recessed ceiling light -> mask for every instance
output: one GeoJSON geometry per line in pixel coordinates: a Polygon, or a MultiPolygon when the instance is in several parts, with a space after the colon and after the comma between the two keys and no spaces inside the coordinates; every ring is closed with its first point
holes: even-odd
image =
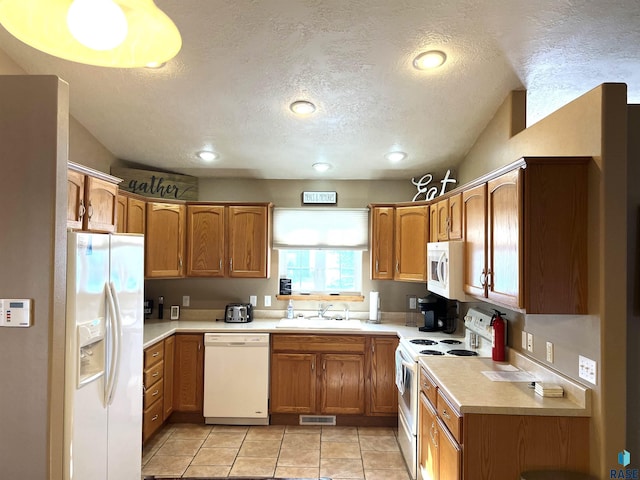
{"type": "Polygon", "coordinates": [[[217,154],[213,152],[209,151],[199,151],[197,155],[201,160],[209,162],[214,160],[217,158],[217,154]]]}
{"type": "Polygon", "coordinates": [[[315,112],[316,108],[314,104],[308,101],[304,100],[299,100],[294,102],[290,106],[290,110],[294,113],[298,115],[308,115],[315,112]]]}
{"type": "Polygon", "coordinates": [[[444,64],[447,58],[445,53],[436,49],[431,51],[427,51],[420,54],[416,57],[413,62],[413,66],[417,69],[422,70],[436,68],[444,64]]]}
{"type": "Polygon", "coordinates": [[[391,162],[394,163],[401,161],[407,157],[407,153],[400,151],[393,151],[395,152],[390,152],[384,156],[391,162]]]}
{"type": "Polygon", "coordinates": [[[330,169],[331,167],[331,165],[327,163],[321,162],[317,162],[319,163],[315,163],[311,166],[317,171],[320,172],[324,172],[330,169]]]}

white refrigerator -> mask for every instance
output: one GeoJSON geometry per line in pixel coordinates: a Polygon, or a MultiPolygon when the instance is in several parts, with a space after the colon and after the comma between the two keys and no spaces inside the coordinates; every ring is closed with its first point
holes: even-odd
{"type": "Polygon", "coordinates": [[[64,432],[65,480],[140,480],[141,474],[143,340],[144,252],[143,235],[118,235],[69,232],[68,237],[64,432]]]}

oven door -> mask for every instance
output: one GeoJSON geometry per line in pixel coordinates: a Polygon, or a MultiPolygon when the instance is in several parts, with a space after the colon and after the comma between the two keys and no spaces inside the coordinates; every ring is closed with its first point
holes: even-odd
{"type": "Polygon", "coordinates": [[[418,386],[418,365],[400,344],[396,350],[396,383],[398,390],[398,394],[399,410],[403,415],[411,434],[415,436],[417,433],[417,406],[418,394],[417,390],[418,386]]]}

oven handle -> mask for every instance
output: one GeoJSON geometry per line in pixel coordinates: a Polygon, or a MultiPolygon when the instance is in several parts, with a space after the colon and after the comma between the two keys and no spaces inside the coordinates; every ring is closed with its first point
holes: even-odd
{"type": "Polygon", "coordinates": [[[411,363],[404,360],[402,360],[402,366],[409,370],[413,373],[416,373],[417,367],[417,363],[413,362],[411,362],[411,363]]]}

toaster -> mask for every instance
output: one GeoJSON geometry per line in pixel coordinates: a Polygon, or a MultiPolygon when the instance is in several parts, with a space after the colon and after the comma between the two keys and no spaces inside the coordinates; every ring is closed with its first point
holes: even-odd
{"type": "Polygon", "coordinates": [[[227,323],[244,323],[251,322],[253,318],[252,309],[252,304],[248,303],[234,303],[226,305],[224,321],[227,323]]]}

